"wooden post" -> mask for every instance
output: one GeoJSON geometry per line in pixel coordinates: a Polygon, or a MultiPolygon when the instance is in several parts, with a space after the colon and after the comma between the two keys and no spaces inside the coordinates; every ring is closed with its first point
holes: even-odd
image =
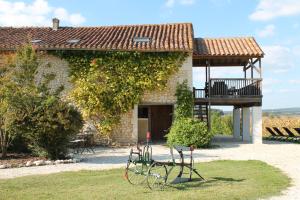
{"type": "Polygon", "coordinates": [[[261,62],[261,58],[259,58],[259,70],[260,78],[262,78],[262,71],[261,62]]]}
{"type": "Polygon", "coordinates": [[[252,57],[250,62],[252,63],[250,63],[251,67],[251,79],[253,79],[253,60],[252,57]]]}
{"type": "Polygon", "coordinates": [[[207,84],[208,79],[208,75],[207,62],[205,68],[205,69],[206,83],[204,84],[207,84]]]}
{"type": "Polygon", "coordinates": [[[207,61],[208,69],[208,98],[209,106],[208,110],[209,108],[208,117],[208,129],[210,132],[211,128],[211,82],[210,71],[211,73],[210,65],[209,61],[207,61]]]}

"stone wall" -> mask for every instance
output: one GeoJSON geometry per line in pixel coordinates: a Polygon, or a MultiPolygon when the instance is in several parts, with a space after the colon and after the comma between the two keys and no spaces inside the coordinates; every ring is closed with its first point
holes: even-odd
{"type": "MultiPolygon", "coordinates": [[[[167,84],[167,87],[163,90],[159,90],[145,93],[142,99],[141,104],[148,105],[156,105],[171,104],[175,104],[176,100],[175,94],[176,90],[177,83],[180,83],[187,79],[189,87],[192,88],[192,56],[189,56],[185,61],[179,71],[170,78],[167,84]]],[[[114,130],[113,135],[113,140],[119,143],[123,143],[124,144],[129,143],[133,143],[137,142],[138,138],[138,106],[136,105],[133,110],[127,113],[122,116],[121,124],[114,130]]]]}
{"type": "MultiPolygon", "coordinates": [[[[183,82],[186,78],[190,87],[192,87],[192,56],[189,56],[183,64],[179,71],[170,78],[167,84],[166,89],[159,91],[146,92],[142,99],[141,104],[175,104],[176,99],[174,95],[176,90],[176,86],[178,82],[183,82]]],[[[65,97],[72,87],[72,85],[69,81],[68,72],[68,62],[57,57],[52,55],[45,54],[41,56],[40,65],[36,78],[36,82],[39,83],[41,82],[43,74],[52,73],[56,74],[56,79],[50,82],[50,86],[53,90],[63,85],[65,89],[62,93],[62,96],[65,97]]],[[[138,109],[137,104],[130,112],[126,113],[121,116],[121,122],[114,130],[112,134],[112,138],[115,142],[124,144],[128,144],[135,143],[138,137],[138,129],[137,125],[138,119],[137,117],[138,113],[138,109]]],[[[0,64],[1,62],[1,54],[0,56],[0,64]]]]}
{"type": "Polygon", "coordinates": [[[179,71],[170,78],[167,84],[167,87],[163,90],[159,90],[150,92],[146,92],[143,97],[142,100],[141,104],[173,104],[177,101],[175,95],[177,83],[180,83],[186,80],[188,81],[188,85],[192,88],[192,56],[189,56],[185,61],[179,71]]]}
{"type": "Polygon", "coordinates": [[[137,118],[135,119],[134,111],[134,109],[131,111],[126,113],[121,116],[121,121],[119,125],[113,130],[112,137],[113,141],[125,145],[134,144],[136,141],[135,137],[133,137],[134,127],[135,120],[136,120],[137,122],[137,118]]]}
{"type": "Polygon", "coordinates": [[[52,91],[53,91],[61,86],[61,85],[65,87],[61,94],[64,98],[66,96],[68,92],[72,89],[72,84],[70,83],[68,74],[69,66],[68,62],[57,57],[52,55],[46,54],[45,54],[40,57],[41,59],[39,60],[40,64],[37,75],[36,76],[36,83],[40,83],[43,79],[43,75],[51,73],[55,74],[55,79],[50,82],[49,85],[52,91]]]}
{"type": "MultiPolygon", "coordinates": [[[[55,79],[53,80],[49,83],[49,86],[53,91],[62,85],[64,86],[64,90],[61,95],[65,96],[69,92],[72,87],[72,85],[69,80],[68,74],[69,66],[68,62],[57,57],[52,55],[46,54],[42,54],[39,61],[40,65],[39,64],[38,72],[36,75],[35,80],[38,85],[43,79],[43,75],[51,73],[55,74],[55,79]]],[[[5,64],[5,54],[0,54],[0,65],[5,64]]]]}

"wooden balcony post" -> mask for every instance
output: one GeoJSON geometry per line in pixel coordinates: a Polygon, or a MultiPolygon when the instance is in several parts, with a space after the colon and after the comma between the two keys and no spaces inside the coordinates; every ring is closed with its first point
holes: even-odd
{"type": "Polygon", "coordinates": [[[208,88],[208,100],[209,98],[208,105],[208,120],[207,118],[208,124],[208,129],[210,132],[211,128],[211,99],[210,101],[211,95],[211,82],[210,71],[211,73],[210,68],[210,64],[207,60],[208,68],[208,79],[209,83],[208,88]]]}
{"type": "Polygon", "coordinates": [[[193,87],[193,98],[196,98],[195,91],[195,87],[193,87]]]}

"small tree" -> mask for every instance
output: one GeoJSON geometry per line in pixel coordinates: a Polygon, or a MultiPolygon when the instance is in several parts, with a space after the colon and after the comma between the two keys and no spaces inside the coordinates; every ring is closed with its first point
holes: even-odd
{"type": "Polygon", "coordinates": [[[74,107],[59,99],[59,94],[63,87],[60,87],[52,93],[48,87],[49,82],[55,78],[55,74],[44,74],[44,78],[39,85],[35,84],[35,76],[39,67],[38,56],[31,45],[25,45],[18,50],[14,58],[9,62],[0,68],[0,141],[2,157],[6,157],[7,149],[14,139],[19,134],[25,135],[29,140],[33,150],[39,149],[47,156],[51,158],[57,158],[64,157],[66,153],[66,146],[71,135],[78,133],[83,124],[81,115],[74,107]]]}
{"type": "Polygon", "coordinates": [[[16,54],[11,54],[6,56],[6,62],[0,66],[0,142],[2,157],[6,157],[8,148],[13,141],[19,133],[16,129],[18,122],[22,121],[26,115],[26,113],[30,113],[33,110],[29,110],[31,107],[26,103],[31,103],[24,99],[28,95],[36,92],[34,82],[34,77],[38,67],[37,57],[33,48],[29,45],[25,45],[19,49],[16,54]]]}
{"type": "Polygon", "coordinates": [[[181,145],[188,146],[205,147],[209,145],[212,136],[210,132],[208,131],[206,123],[195,119],[193,119],[193,107],[194,105],[193,100],[193,96],[192,92],[188,86],[186,80],[182,83],[177,85],[175,96],[177,97],[175,112],[175,119],[171,127],[170,131],[167,135],[167,143],[170,145],[181,145]]]}
{"type": "Polygon", "coordinates": [[[16,134],[10,130],[11,125],[10,122],[12,120],[8,119],[8,114],[11,113],[12,115],[12,110],[9,105],[9,95],[10,97],[11,93],[7,93],[10,91],[4,90],[2,87],[0,90],[0,139],[1,153],[1,157],[3,158],[7,156],[7,150],[13,140],[16,136],[16,134]]]}
{"type": "Polygon", "coordinates": [[[40,155],[45,156],[52,159],[58,159],[65,158],[67,151],[67,145],[71,138],[79,132],[83,125],[83,121],[80,113],[72,106],[65,102],[61,100],[57,96],[53,95],[48,95],[43,97],[39,97],[35,104],[37,106],[35,110],[26,118],[26,124],[23,128],[23,130],[27,131],[27,137],[30,142],[31,148],[36,154],[40,155]]]}
{"type": "Polygon", "coordinates": [[[24,90],[11,82],[1,86],[0,89],[0,142],[2,157],[6,157],[8,147],[9,147],[16,137],[23,133],[18,130],[18,127],[24,123],[24,119],[28,116],[28,113],[30,113],[34,110],[34,106],[32,103],[32,96],[30,91],[24,90]]]}

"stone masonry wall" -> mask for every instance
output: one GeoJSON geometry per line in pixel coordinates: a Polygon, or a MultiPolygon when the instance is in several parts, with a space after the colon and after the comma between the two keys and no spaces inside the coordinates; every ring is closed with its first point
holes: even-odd
{"type": "MultiPolygon", "coordinates": [[[[175,104],[176,100],[175,94],[176,90],[177,83],[180,83],[187,79],[190,88],[192,88],[192,56],[189,56],[185,61],[179,71],[170,78],[165,89],[160,91],[159,89],[158,91],[146,92],[143,97],[141,104],[152,105],[175,104]]],[[[113,134],[113,138],[116,142],[123,143],[133,143],[137,142],[138,138],[138,110],[136,105],[134,109],[127,113],[122,116],[121,124],[114,130],[113,134]]]]}
{"type": "MultiPolygon", "coordinates": [[[[186,78],[190,87],[192,87],[192,56],[189,56],[183,64],[178,73],[177,73],[170,78],[165,89],[161,91],[146,92],[143,97],[141,104],[174,104],[176,100],[174,95],[176,90],[176,86],[178,82],[183,82],[186,78]]],[[[72,87],[72,85],[69,81],[68,72],[68,62],[61,59],[55,56],[46,54],[42,56],[40,62],[41,64],[39,68],[38,73],[36,77],[36,82],[39,83],[42,79],[43,74],[52,73],[56,74],[56,79],[50,82],[50,86],[53,90],[63,85],[65,89],[62,93],[63,98],[65,97],[72,87]]],[[[129,112],[122,115],[121,118],[121,122],[114,130],[112,134],[112,138],[114,142],[125,144],[134,143],[136,142],[138,137],[137,130],[137,124],[138,120],[137,115],[137,105],[135,108],[129,112]]],[[[0,54],[0,63],[4,61],[0,54]]]]}
{"type": "MultiPolygon", "coordinates": [[[[38,73],[36,75],[35,80],[39,85],[43,79],[43,75],[46,74],[53,73],[56,75],[55,79],[50,82],[49,85],[52,90],[56,89],[62,85],[64,86],[64,92],[63,90],[62,94],[64,97],[72,87],[72,85],[69,81],[68,72],[69,67],[68,66],[68,62],[61,59],[55,56],[46,54],[44,54],[40,56],[40,60],[39,61],[40,65],[38,69],[38,73]]],[[[4,54],[0,54],[0,65],[5,63],[5,56],[4,54]]]]}
{"type": "Polygon", "coordinates": [[[174,104],[176,101],[175,93],[177,84],[182,82],[186,79],[188,81],[188,85],[192,88],[192,58],[190,55],[185,61],[179,71],[170,78],[167,84],[167,87],[163,90],[159,90],[150,92],[146,92],[143,97],[142,100],[141,104],[174,104]]]}
{"type": "Polygon", "coordinates": [[[57,89],[58,88],[62,85],[64,86],[64,89],[61,94],[64,98],[72,88],[72,85],[69,80],[68,74],[69,66],[68,62],[57,57],[52,55],[47,54],[43,55],[42,54],[40,61],[40,65],[38,69],[38,72],[36,76],[36,83],[40,83],[43,79],[43,75],[45,74],[54,73],[56,78],[49,83],[49,87],[53,90],[57,89]]]}

